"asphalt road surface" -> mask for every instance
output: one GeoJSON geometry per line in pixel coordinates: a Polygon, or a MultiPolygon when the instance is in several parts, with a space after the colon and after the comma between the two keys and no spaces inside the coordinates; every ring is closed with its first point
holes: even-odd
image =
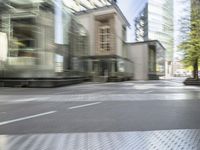
{"type": "Polygon", "coordinates": [[[195,149],[200,150],[200,121],[200,88],[193,86],[184,86],[181,79],[177,78],[172,80],[148,81],[135,81],[111,83],[86,83],[64,87],[56,88],[39,88],[0,88],[0,150],[27,150],[31,149],[39,150],[45,149],[49,150],[60,149],[74,150],[97,149],[107,150],[146,149],[195,149]]]}

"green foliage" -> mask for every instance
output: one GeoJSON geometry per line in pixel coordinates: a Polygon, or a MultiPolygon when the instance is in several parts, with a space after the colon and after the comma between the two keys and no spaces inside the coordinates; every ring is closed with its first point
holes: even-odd
{"type": "MultiPolygon", "coordinates": [[[[185,41],[181,43],[182,44],[178,47],[184,52],[184,57],[183,61],[186,67],[193,66],[194,76],[195,79],[195,74],[198,74],[198,66],[200,58],[200,6],[192,4],[191,14],[190,25],[189,31],[190,29],[189,34],[185,41]]],[[[198,75],[196,75],[197,77],[198,79],[198,75]]]]}

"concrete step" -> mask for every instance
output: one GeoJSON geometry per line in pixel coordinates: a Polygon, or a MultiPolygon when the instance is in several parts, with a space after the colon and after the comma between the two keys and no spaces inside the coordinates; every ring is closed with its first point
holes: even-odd
{"type": "Polygon", "coordinates": [[[97,77],[93,77],[92,81],[95,82],[107,82],[108,81],[108,77],[102,76],[95,76],[97,77]]]}
{"type": "Polygon", "coordinates": [[[70,85],[80,83],[85,81],[89,78],[79,77],[81,78],[58,78],[52,79],[54,78],[47,79],[49,78],[37,79],[0,79],[0,86],[3,87],[22,87],[39,88],[45,88],[56,87],[70,85]]]}
{"type": "Polygon", "coordinates": [[[200,86],[200,79],[197,80],[192,78],[187,78],[184,82],[185,85],[191,85],[200,86]]]}

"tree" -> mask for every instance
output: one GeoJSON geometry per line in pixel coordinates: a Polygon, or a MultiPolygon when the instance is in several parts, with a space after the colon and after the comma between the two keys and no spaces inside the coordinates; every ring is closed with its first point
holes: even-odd
{"type": "MultiPolygon", "coordinates": [[[[184,57],[183,61],[186,66],[193,66],[193,78],[197,80],[198,78],[199,80],[198,72],[200,56],[200,2],[197,0],[192,0],[191,6],[190,23],[188,27],[184,26],[183,27],[184,30],[187,31],[184,29],[188,28],[188,35],[180,45],[179,47],[182,51],[183,49],[184,57]]],[[[185,21],[184,19],[183,21],[185,21]]],[[[184,23],[183,25],[185,25],[184,23]]]]}

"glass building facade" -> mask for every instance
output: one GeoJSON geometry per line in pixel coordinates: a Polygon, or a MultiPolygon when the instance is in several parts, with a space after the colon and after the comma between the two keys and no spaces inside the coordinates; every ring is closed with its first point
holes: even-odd
{"type": "Polygon", "coordinates": [[[148,69],[149,73],[149,76],[154,75],[160,76],[164,76],[165,74],[165,50],[163,46],[158,42],[150,42],[148,46],[149,51],[148,54],[149,59],[148,57],[149,71],[148,69]]]}
{"type": "MultiPolygon", "coordinates": [[[[98,81],[96,80],[104,78],[104,81],[114,81],[131,80],[133,77],[133,70],[134,72],[133,66],[133,62],[130,60],[126,58],[121,57],[116,55],[101,55],[97,56],[86,56],[84,60],[87,65],[87,70],[90,74],[90,76],[93,81],[98,81]]],[[[103,80],[98,80],[101,81],[103,80]]]]}
{"type": "Polygon", "coordinates": [[[173,19],[174,21],[173,12],[173,0],[148,0],[145,7],[138,15],[135,20],[135,27],[136,41],[158,40],[160,41],[162,45],[166,48],[166,59],[169,65],[170,65],[173,60],[174,50],[174,30],[173,19]]]}
{"type": "Polygon", "coordinates": [[[88,55],[88,36],[87,32],[76,20],[62,0],[6,0],[4,1],[0,1],[0,72],[0,78],[48,78],[85,76],[86,75],[81,57],[88,55]]]}
{"type": "Polygon", "coordinates": [[[94,9],[106,6],[112,5],[112,4],[117,2],[117,0],[63,0],[64,4],[74,12],[84,11],[90,9],[94,9]]]}

